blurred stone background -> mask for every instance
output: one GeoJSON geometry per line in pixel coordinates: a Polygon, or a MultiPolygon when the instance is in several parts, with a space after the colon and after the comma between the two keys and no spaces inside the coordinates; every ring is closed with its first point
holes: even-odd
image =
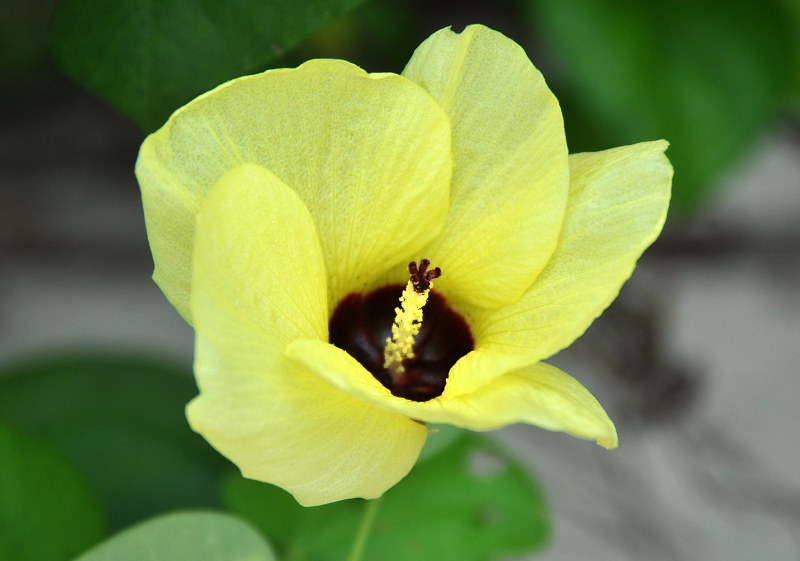
{"type": "MultiPolygon", "coordinates": [[[[692,217],[672,217],[661,239],[648,251],[619,299],[576,344],[553,361],[583,382],[606,405],[619,430],[621,447],[612,453],[576,439],[519,425],[495,433],[523,459],[542,484],[553,514],[553,538],[549,547],[531,559],[664,560],[705,560],[800,559],[800,243],[800,123],[790,118],[777,121],[721,180],[721,186],[692,217]]],[[[150,279],[152,268],[133,165],[142,136],[130,121],[104,103],[64,78],[51,78],[47,86],[6,100],[0,115],[0,366],[21,359],[83,349],[135,352],[191,365],[193,331],[182,321],[150,279]]]]}

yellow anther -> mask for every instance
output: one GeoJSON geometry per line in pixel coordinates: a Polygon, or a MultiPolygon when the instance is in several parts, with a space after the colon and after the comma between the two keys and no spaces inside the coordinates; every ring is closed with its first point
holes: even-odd
{"type": "Polygon", "coordinates": [[[406,286],[400,298],[400,307],[395,308],[395,317],[392,329],[392,336],[387,338],[384,353],[384,367],[389,373],[393,380],[405,372],[403,361],[414,357],[413,345],[415,336],[419,333],[423,316],[422,310],[427,301],[432,285],[432,280],[428,280],[429,286],[420,293],[416,289],[414,283],[410,280],[406,286]]]}

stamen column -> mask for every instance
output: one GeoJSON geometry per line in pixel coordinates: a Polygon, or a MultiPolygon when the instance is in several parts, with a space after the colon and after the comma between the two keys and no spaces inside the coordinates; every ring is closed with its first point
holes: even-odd
{"type": "Polygon", "coordinates": [[[426,303],[435,278],[441,277],[441,271],[438,267],[428,272],[429,260],[422,259],[418,270],[416,262],[410,262],[409,267],[410,279],[406,286],[400,299],[400,307],[395,308],[395,318],[392,328],[392,337],[387,338],[384,354],[384,366],[394,383],[405,371],[403,361],[414,358],[413,346],[415,337],[419,332],[423,316],[422,310],[426,303]]]}

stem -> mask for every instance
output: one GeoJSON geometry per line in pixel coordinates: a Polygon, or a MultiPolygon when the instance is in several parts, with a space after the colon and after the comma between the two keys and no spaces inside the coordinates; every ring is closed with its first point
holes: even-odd
{"type": "Polygon", "coordinates": [[[347,557],[347,561],[361,561],[362,556],[380,505],[380,498],[367,501],[365,507],[360,524],[355,535],[347,557]]]}

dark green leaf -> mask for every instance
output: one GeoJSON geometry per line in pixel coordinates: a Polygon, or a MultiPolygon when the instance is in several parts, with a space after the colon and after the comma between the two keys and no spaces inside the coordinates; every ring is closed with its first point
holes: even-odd
{"type": "Polygon", "coordinates": [[[789,99],[790,107],[795,113],[795,115],[800,116],[800,1],[796,0],[783,0],[783,4],[789,17],[788,16],[787,22],[791,29],[790,34],[792,41],[791,47],[787,55],[787,72],[791,81],[789,93],[789,99]]]}
{"type": "Polygon", "coordinates": [[[47,29],[56,0],[4,0],[0,5],[0,79],[0,94],[8,94],[17,88],[24,87],[44,75],[48,65],[47,29]]]}
{"type": "Polygon", "coordinates": [[[167,509],[217,505],[217,485],[219,474],[229,465],[189,428],[183,413],[186,403],[197,393],[190,372],[167,365],[137,358],[121,356],[73,356],[24,363],[9,367],[0,372],[0,420],[46,437],[74,461],[88,477],[105,508],[111,528],[118,528],[167,509]]]}
{"type": "Polygon", "coordinates": [[[98,505],[87,483],[75,467],[56,450],[34,438],[22,434],[0,425],[0,559],[12,561],[66,561],[100,540],[104,534],[98,505]]]}
{"type": "Polygon", "coordinates": [[[269,546],[253,528],[235,517],[225,514],[210,512],[185,512],[168,514],[147,521],[120,533],[80,557],[76,561],[267,561],[274,561],[274,556],[269,546]]]}
{"type": "Polygon", "coordinates": [[[293,52],[290,59],[297,64],[325,53],[325,57],[338,58],[350,61],[369,71],[401,73],[414,50],[431,33],[430,22],[418,17],[414,8],[405,0],[382,0],[365,2],[311,37],[293,52]]]}
{"type": "Polygon", "coordinates": [[[54,56],[64,71],[86,87],[111,102],[130,117],[147,133],[162,125],[170,113],[199,94],[235,77],[263,69],[310,34],[363,0],[234,0],[226,2],[215,0],[171,0],[162,2],[151,0],[61,0],[54,17],[52,36],[54,56]]]}
{"type": "Polygon", "coordinates": [[[572,151],[594,150],[663,137],[672,143],[668,153],[675,167],[674,202],[686,210],[699,202],[722,173],[770,125],[777,112],[788,77],[785,66],[789,30],[778,2],[729,2],[722,0],[680,0],[668,2],[643,2],[639,0],[529,0],[531,20],[554,55],[562,59],[565,81],[552,83],[562,102],[572,151]]]}
{"type": "MultiPolygon", "coordinates": [[[[396,561],[431,559],[443,561],[487,561],[505,553],[521,552],[541,546],[546,539],[548,528],[544,503],[540,494],[523,467],[498,449],[488,440],[467,433],[443,451],[416,466],[409,475],[384,496],[363,558],[396,561]]],[[[299,507],[287,493],[272,486],[231,476],[224,483],[224,500],[229,507],[252,521],[282,549],[285,558],[297,561],[330,561],[344,559],[364,508],[364,501],[353,500],[312,508],[299,507]]]]}

